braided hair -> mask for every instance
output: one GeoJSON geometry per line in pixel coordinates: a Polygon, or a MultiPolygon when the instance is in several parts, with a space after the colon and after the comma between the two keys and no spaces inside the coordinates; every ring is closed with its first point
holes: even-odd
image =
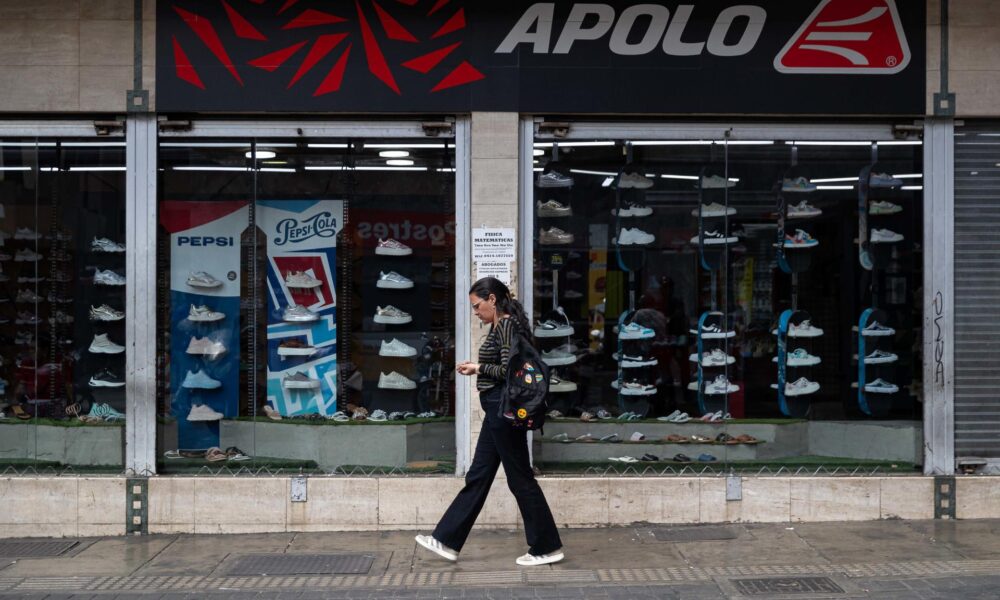
{"type": "Polygon", "coordinates": [[[522,334],[534,343],[530,322],[520,302],[514,299],[508,287],[501,281],[493,277],[484,277],[475,282],[470,289],[469,294],[485,300],[492,294],[496,297],[496,308],[499,312],[509,315],[522,334]]]}

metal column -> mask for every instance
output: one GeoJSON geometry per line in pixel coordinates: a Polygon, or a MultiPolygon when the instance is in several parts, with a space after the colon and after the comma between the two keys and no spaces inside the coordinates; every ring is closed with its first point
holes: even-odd
{"type": "MultiPolygon", "coordinates": [[[[456,326],[455,357],[468,357],[472,355],[470,334],[471,318],[466,291],[471,280],[472,259],[471,240],[471,119],[467,116],[456,118],[455,129],[455,153],[456,250],[455,322],[456,326]]],[[[471,392],[472,378],[456,378],[456,403],[455,407],[456,439],[456,475],[464,476],[471,463],[471,392]]]]}

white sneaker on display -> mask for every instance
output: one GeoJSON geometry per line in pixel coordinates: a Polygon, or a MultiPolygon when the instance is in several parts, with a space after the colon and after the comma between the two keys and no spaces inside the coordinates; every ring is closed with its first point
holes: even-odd
{"type": "Polygon", "coordinates": [[[383,389],[410,390],[416,388],[416,383],[398,372],[393,371],[388,374],[382,372],[379,377],[378,388],[383,389]]]}
{"type": "Polygon", "coordinates": [[[390,289],[409,289],[414,287],[414,282],[410,279],[394,271],[386,272],[380,271],[377,283],[377,288],[390,289]]]}
{"type": "Polygon", "coordinates": [[[188,389],[217,389],[221,387],[221,382],[212,378],[202,370],[195,372],[188,371],[181,386],[188,389]]]}
{"type": "Polygon", "coordinates": [[[735,186],[736,182],[727,179],[718,175],[713,175],[709,176],[703,176],[700,181],[702,189],[716,189],[731,188],[735,186]]]}
{"type": "Polygon", "coordinates": [[[90,320],[95,321],[118,321],[124,318],[124,313],[111,307],[106,304],[97,307],[91,306],[89,312],[90,320]]]}
{"type": "MultiPolygon", "coordinates": [[[[702,366],[709,367],[723,366],[735,363],[735,358],[726,354],[723,350],[716,348],[708,352],[702,354],[702,366]]],[[[698,362],[698,353],[692,353],[689,357],[690,362],[698,362]]]]}
{"type": "Polygon", "coordinates": [[[214,410],[206,405],[193,405],[187,417],[187,421],[216,421],[221,420],[224,416],[223,414],[214,410]]]}
{"type": "Polygon", "coordinates": [[[93,280],[94,285],[115,286],[124,286],[126,282],[125,278],[112,270],[104,270],[96,269],[93,280]]]}
{"type": "MultiPolygon", "coordinates": [[[[734,207],[727,207],[716,202],[705,205],[702,205],[700,214],[704,218],[711,218],[735,215],[737,211],[734,207]]],[[[691,211],[692,216],[699,217],[699,210],[697,208],[691,211]]]]}
{"type": "Polygon", "coordinates": [[[637,172],[631,172],[629,173],[623,173],[620,178],[618,185],[619,189],[648,189],[654,186],[653,180],[637,172]]]}
{"type": "Polygon", "coordinates": [[[811,205],[805,200],[803,200],[797,204],[788,207],[787,215],[789,219],[814,218],[819,216],[822,214],[822,210],[811,205]]]}
{"type": "Polygon", "coordinates": [[[308,273],[299,271],[301,272],[289,272],[286,276],[285,285],[289,288],[312,289],[322,286],[322,282],[308,273]]]}
{"type": "Polygon", "coordinates": [[[284,310],[283,315],[283,320],[287,322],[310,322],[317,321],[319,318],[318,314],[303,306],[299,305],[291,305],[284,310]]]}
{"type": "Polygon", "coordinates": [[[887,229],[872,229],[869,239],[870,243],[896,243],[901,241],[905,238],[900,234],[891,231],[887,229]]]}
{"type": "Polygon", "coordinates": [[[390,238],[384,239],[378,238],[377,245],[375,251],[375,255],[402,256],[412,255],[412,249],[408,246],[394,239],[390,238]]]}
{"type": "Polygon", "coordinates": [[[388,342],[382,339],[379,351],[379,356],[388,357],[414,357],[417,353],[417,349],[395,338],[390,341],[388,342]]]}
{"type": "Polygon", "coordinates": [[[191,303],[189,311],[188,320],[194,322],[212,322],[224,319],[225,317],[224,313],[213,311],[205,305],[196,306],[191,303]]]}
{"type": "Polygon", "coordinates": [[[612,242],[622,246],[629,245],[646,245],[655,241],[655,236],[643,231],[638,228],[623,228],[618,235],[612,242]]]}
{"type": "Polygon", "coordinates": [[[901,206],[888,201],[876,201],[869,204],[869,214],[874,215],[889,215],[898,213],[903,210],[901,206]]]}
{"type": "Polygon", "coordinates": [[[89,347],[89,352],[97,354],[101,353],[106,354],[118,354],[124,352],[125,348],[122,346],[110,341],[107,334],[96,334],[93,339],[89,347]]]}
{"type": "Polygon", "coordinates": [[[712,381],[705,386],[705,394],[727,394],[736,392],[740,389],[737,385],[730,383],[726,376],[720,374],[712,381]]]}
{"type": "Polygon", "coordinates": [[[207,337],[202,338],[192,337],[185,353],[193,355],[202,355],[210,358],[214,358],[226,352],[226,348],[222,342],[214,341],[207,337]]]}
{"type": "Polygon", "coordinates": [[[122,253],[126,251],[124,245],[115,242],[107,238],[95,238],[91,241],[91,249],[93,252],[122,253]]]}
{"type": "Polygon", "coordinates": [[[373,319],[375,323],[386,324],[406,324],[412,322],[412,316],[408,313],[397,308],[391,305],[385,307],[377,306],[376,314],[373,319]]]}
{"type": "Polygon", "coordinates": [[[203,271],[197,271],[191,273],[187,280],[187,284],[192,287],[205,288],[214,288],[222,286],[222,282],[216,279],[211,275],[203,271]]]}
{"type": "Polygon", "coordinates": [[[537,210],[536,213],[538,217],[546,217],[550,218],[557,217],[565,217],[572,216],[572,210],[570,206],[565,205],[555,200],[551,199],[543,203],[539,201],[536,206],[537,210]]]}
{"type": "Polygon", "coordinates": [[[301,372],[297,372],[293,374],[286,374],[282,380],[282,384],[285,389],[316,389],[320,387],[320,381],[312,378],[301,372]]]}

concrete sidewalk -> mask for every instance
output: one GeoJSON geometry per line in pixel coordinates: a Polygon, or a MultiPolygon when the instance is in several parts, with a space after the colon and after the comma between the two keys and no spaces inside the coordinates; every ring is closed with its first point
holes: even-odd
{"type": "MultiPolygon", "coordinates": [[[[457,563],[447,563],[414,544],[412,531],[230,535],[168,535],[122,538],[86,539],[56,558],[0,558],[0,598],[300,598],[850,598],[1000,598],[1000,521],[882,521],[870,522],[664,526],[638,525],[623,528],[562,530],[567,560],[554,566],[518,568],[513,559],[526,551],[522,531],[475,530],[457,563]],[[361,574],[293,574],[311,555],[360,554],[361,574]],[[247,558],[258,554],[275,561],[294,556],[292,573],[282,575],[239,570],[247,558]]],[[[12,551],[9,540],[0,540],[0,553],[12,551]]]]}

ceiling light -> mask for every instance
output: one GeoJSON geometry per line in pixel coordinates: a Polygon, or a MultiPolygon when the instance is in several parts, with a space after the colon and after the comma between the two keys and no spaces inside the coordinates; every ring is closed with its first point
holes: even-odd
{"type": "Polygon", "coordinates": [[[610,140],[606,141],[591,141],[569,142],[534,142],[534,148],[546,148],[555,145],[562,148],[569,147],[586,147],[609,146],[614,146],[617,142],[610,140]]]}
{"type": "MultiPolygon", "coordinates": [[[[256,159],[261,160],[272,159],[276,157],[276,152],[269,150],[256,150],[256,159]]],[[[247,151],[244,156],[248,159],[254,159],[254,151],[247,151]]]]}
{"type": "Polygon", "coordinates": [[[541,149],[534,149],[533,152],[533,156],[543,156],[545,153],[545,151],[541,149]]]}
{"type": "Polygon", "coordinates": [[[854,186],[827,185],[826,185],[818,185],[816,190],[853,190],[854,186]]]}
{"type": "Polygon", "coordinates": [[[414,165],[414,161],[407,159],[391,159],[386,161],[386,164],[390,166],[410,166],[414,165]]]}
{"type": "Polygon", "coordinates": [[[126,171],[126,166],[107,166],[85,167],[77,167],[71,166],[68,170],[72,172],[76,171],[89,172],[122,172],[126,171]]]}
{"type": "Polygon", "coordinates": [[[439,143],[413,143],[409,144],[403,143],[376,143],[370,144],[366,143],[363,148],[372,149],[436,149],[445,148],[447,144],[439,143]]]}
{"type": "Polygon", "coordinates": [[[311,143],[306,145],[309,148],[328,148],[345,149],[350,147],[350,145],[346,143],[311,143]]]}
{"type": "Polygon", "coordinates": [[[385,158],[404,158],[409,156],[411,154],[405,150],[386,150],[379,152],[379,156],[385,158]]]}

